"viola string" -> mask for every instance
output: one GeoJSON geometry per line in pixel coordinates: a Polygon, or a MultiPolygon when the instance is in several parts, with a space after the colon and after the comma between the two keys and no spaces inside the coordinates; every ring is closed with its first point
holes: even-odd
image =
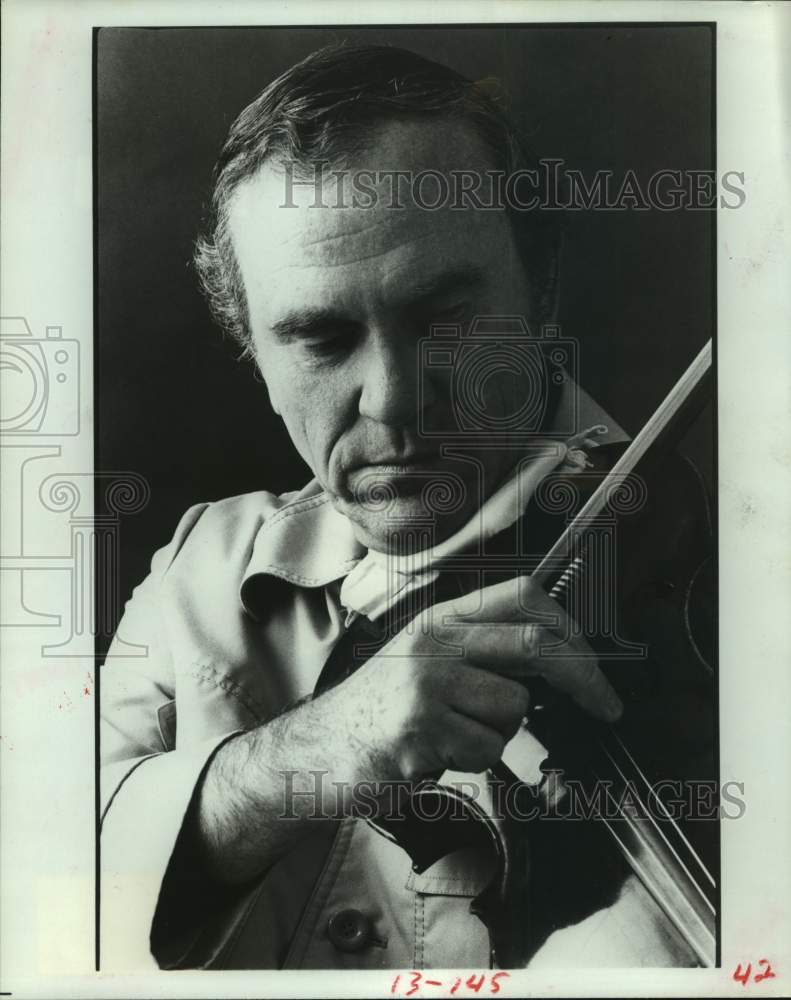
{"type": "MultiPolygon", "coordinates": [[[[670,918],[679,932],[704,966],[709,967],[713,965],[710,952],[705,952],[688,931],[684,919],[656,883],[623,841],[607,818],[601,817],[604,824],[626,858],[634,871],[665,912],[670,918]]],[[[714,938],[709,929],[701,920],[706,937],[714,938]]],[[[631,828],[639,837],[639,832],[631,828]]],[[[628,818],[624,817],[628,823],[628,818]]]]}
{"type": "MultiPolygon", "coordinates": [[[[714,948],[714,933],[689,899],[685,900],[702,927],[707,938],[711,939],[709,952],[704,951],[698,946],[686,927],[683,917],[679,915],[673,903],[657,884],[634,854],[626,845],[613,826],[604,816],[599,816],[634,871],[674,923],[691,948],[696,952],[706,966],[714,964],[709,958],[714,948]]],[[[621,817],[641,845],[651,853],[651,846],[646,837],[645,832],[641,830],[634,819],[621,811],[621,817]]],[[[605,792],[618,810],[619,806],[610,792],[605,792]]],[[[601,780],[600,776],[591,768],[595,780],[601,780]]],[[[715,911],[704,897],[713,917],[715,911]]],[[[679,889],[684,899],[683,892],[679,889]]]]}
{"type": "MultiPolygon", "coordinates": [[[[646,809],[647,817],[650,823],[665,843],[687,876],[692,885],[714,914],[714,908],[703,890],[675,849],[656,820],[651,813],[650,809],[646,809]]],[[[628,780],[616,761],[606,748],[601,744],[602,749],[618,772],[624,783],[628,784],[628,780]]],[[[671,826],[684,838],[676,823],[671,817],[667,817],[671,826]]],[[[631,818],[624,814],[628,822],[631,818]]]]}
{"type": "MultiPolygon", "coordinates": [[[[660,796],[651,785],[647,777],[642,771],[623,741],[614,730],[610,730],[612,735],[631,762],[636,772],[645,784],[649,792],[657,802],[668,820],[676,831],[703,873],[711,884],[712,888],[716,888],[716,881],[680,827],[670,814],[660,796]]],[[[606,748],[602,745],[603,749],[607,752],[606,748]]]]}
{"type": "MultiPolygon", "coordinates": [[[[715,884],[712,877],[677,823],[669,814],[660,797],[653,791],[647,778],[617,733],[610,729],[611,733],[631,763],[638,776],[659,803],[672,829],[711,883],[715,884]]],[[[562,603],[564,598],[570,597],[570,588],[573,583],[580,583],[584,573],[583,553],[580,553],[557,581],[550,591],[550,596],[562,603]]],[[[678,863],[697,892],[714,913],[712,904],[671,842],[656,820],[647,804],[643,802],[637,789],[634,790],[650,822],[678,863]]],[[[624,784],[628,785],[629,780],[618,762],[602,741],[599,741],[599,748],[608,757],[624,784]]]]}

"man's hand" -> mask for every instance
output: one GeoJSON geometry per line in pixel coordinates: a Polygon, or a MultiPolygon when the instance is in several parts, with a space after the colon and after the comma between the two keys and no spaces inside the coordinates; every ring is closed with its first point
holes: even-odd
{"type": "Polygon", "coordinates": [[[561,608],[528,578],[516,578],[428,609],[353,675],[325,696],[333,703],[344,743],[353,748],[360,780],[435,777],[445,769],[478,772],[499,762],[505,744],[515,733],[529,706],[524,680],[538,675],[571,697],[585,710],[604,721],[615,721],[623,708],[586,641],[572,635],[571,623],[561,608]],[[552,657],[541,656],[542,648],[552,645],[552,657]]]}
{"type": "Polygon", "coordinates": [[[319,823],[315,813],[336,814],[338,788],[342,789],[346,806],[353,804],[355,784],[439,776],[445,769],[479,772],[495,764],[529,708],[524,679],[540,675],[596,717],[613,722],[622,707],[585,640],[573,637],[569,621],[560,607],[527,578],[516,578],[426,610],[347,680],[275,719],[226,743],[216,754],[200,788],[195,831],[211,872],[222,881],[239,882],[257,875],[319,823]],[[333,794],[325,804],[317,799],[316,770],[324,776],[320,786],[333,794]],[[285,803],[285,772],[289,773],[290,802],[285,803]],[[546,645],[553,646],[551,658],[540,654],[546,645]],[[297,820],[283,820],[286,811],[297,820]]]}

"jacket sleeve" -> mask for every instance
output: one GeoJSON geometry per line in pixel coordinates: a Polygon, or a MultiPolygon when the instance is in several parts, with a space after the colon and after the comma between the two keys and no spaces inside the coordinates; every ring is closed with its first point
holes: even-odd
{"type": "Polygon", "coordinates": [[[101,813],[101,840],[100,953],[102,969],[117,971],[158,967],[151,946],[151,930],[163,886],[194,791],[213,754],[234,733],[226,733],[183,749],[176,750],[171,727],[175,716],[175,676],[161,608],[161,583],[179,550],[208,505],[192,507],[182,518],[172,541],[153,556],[150,575],[137,587],[128,603],[100,675],[101,813]]]}

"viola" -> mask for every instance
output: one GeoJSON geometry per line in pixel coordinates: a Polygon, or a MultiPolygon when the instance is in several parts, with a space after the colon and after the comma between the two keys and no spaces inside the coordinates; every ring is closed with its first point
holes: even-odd
{"type": "MultiPolygon", "coordinates": [[[[713,631],[710,606],[713,576],[709,551],[701,539],[711,527],[700,481],[675,454],[676,447],[708,398],[711,382],[711,347],[708,343],[629,446],[596,449],[597,468],[582,477],[549,476],[539,487],[545,498],[574,495],[579,509],[556,504],[553,542],[532,575],[573,618],[601,581],[590,580],[591,547],[600,539],[617,538],[618,556],[610,551],[609,575],[618,578],[619,617],[632,620],[636,642],[628,650],[601,651],[602,665],[627,705],[623,720],[613,727],[594,722],[540,680],[530,681],[531,705],[528,716],[491,774],[492,784],[512,805],[490,811],[455,789],[430,780],[416,785],[398,819],[377,818],[371,825],[409,853],[415,871],[423,871],[444,855],[471,845],[487,849],[495,859],[492,879],[470,907],[489,930],[493,966],[525,968],[552,934],[612,905],[627,880],[639,886],[640,926],[656,939],[656,965],[713,966],[716,961],[716,836],[704,847],[694,845],[690,827],[676,818],[657,789],[656,780],[693,763],[686,776],[711,775],[710,750],[714,739],[711,654],[705,647],[713,631]],[[595,805],[587,816],[562,818],[573,792],[595,805]],[[537,738],[546,751],[538,780],[529,775],[537,738]],[[678,752],[670,762],[655,751],[660,744],[678,752]],[[602,529],[609,519],[618,522],[615,536],[602,529]],[[677,633],[685,637],[683,647],[666,640],[677,633]],[[675,720],[675,733],[668,733],[668,720],[675,720]],[[648,667],[642,652],[651,651],[648,667]]],[[[357,668],[385,640],[380,627],[362,617],[331,655],[318,681],[317,693],[357,668]],[[367,651],[360,655],[360,637],[368,635],[367,651]]],[[[552,504],[544,503],[543,518],[552,522],[552,504]]],[[[421,608],[412,598],[407,615],[412,618],[421,608]]]]}

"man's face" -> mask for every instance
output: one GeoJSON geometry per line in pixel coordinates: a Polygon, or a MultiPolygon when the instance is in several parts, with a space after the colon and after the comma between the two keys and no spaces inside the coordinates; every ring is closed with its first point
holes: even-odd
{"type": "MultiPolygon", "coordinates": [[[[231,234],[246,293],[255,354],[275,409],[283,418],[294,444],[338,509],[351,520],[363,545],[385,551],[393,548],[393,537],[428,516],[437,542],[458,528],[502,480],[515,460],[514,452],[502,447],[468,449],[467,459],[440,454],[443,438],[459,432],[452,399],[452,366],[421,367],[420,342],[436,323],[460,323],[464,331],[476,315],[529,315],[528,289],[505,212],[422,208],[412,202],[408,184],[402,185],[402,208],[395,208],[385,182],[374,207],[351,207],[353,190],[345,180],[343,208],[331,208],[337,197],[334,179],[325,190],[323,207],[316,207],[313,187],[293,187],[293,207],[286,207],[286,182],[282,169],[268,164],[236,190],[230,208],[231,234]],[[438,511],[429,485],[450,485],[457,501],[438,511]]],[[[476,136],[455,124],[397,123],[384,127],[350,169],[378,171],[492,169],[476,136]]],[[[487,414],[517,412],[527,386],[513,372],[496,371],[482,383],[487,414]]],[[[436,188],[426,184],[424,199],[435,197],[436,188]]]]}

